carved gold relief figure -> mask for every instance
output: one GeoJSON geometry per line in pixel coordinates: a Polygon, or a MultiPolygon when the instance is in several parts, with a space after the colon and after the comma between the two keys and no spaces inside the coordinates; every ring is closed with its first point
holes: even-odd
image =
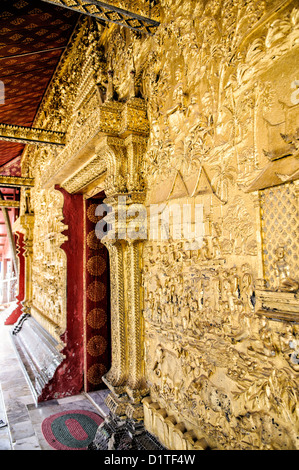
{"type": "Polygon", "coordinates": [[[275,259],[274,266],[277,285],[276,286],[278,290],[284,290],[289,292],[293,292],[297,291],[299,287],[299,283],[290,277],[290,268],[285,258],[285,250],[282,246],[277,248],[275,252],[276,256],[276,261],[275,259]]]}

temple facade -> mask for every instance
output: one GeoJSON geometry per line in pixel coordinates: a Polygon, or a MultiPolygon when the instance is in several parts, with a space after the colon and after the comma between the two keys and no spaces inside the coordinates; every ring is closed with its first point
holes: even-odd
{"type": "MultiPolygon", "coordinates": [[[[2,184],[16,184],[20,189],[19,216],[12,226],[18,241],[20,303],[12,337],[37,402],[105,388],[110,390],[106,403],[112,416],[141,423],[168,450],[222,450],[298,450],[299,308],[298,194],[299,162],[299,9],[297,0],[162,0],[158,2],[112,1],[107,3],[135,14],[125,24],[117,18],[98,17],[97,7],[82,10],[29,129],[5,125],[0,128],[1,138],[24,142],[20,176],[2,176],[2,184]]],[[[48,3],[75,9],[74,2],[56,0],[48,3]]]]}

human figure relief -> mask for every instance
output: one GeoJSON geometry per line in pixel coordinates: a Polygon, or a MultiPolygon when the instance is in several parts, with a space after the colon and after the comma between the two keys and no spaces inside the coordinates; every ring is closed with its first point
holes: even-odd
{"type": "Polygon", "coordinates": [[[163,293],[163,302],[164,306],[163,311],[163,323],[165,324],[170,323],[171,319],[171,314],[172,314],[171,310],[170,297],[170,291],[168,282],[166,282],[164,286],[162,291],[163,293]]]}
{"type": "Polygon", "coordinates": [[[164,359],[165,356],[163,348],[160,345],[157,347],[155,360],[153,368],[154,373],[159,377],[161,377],[162,373],[161,369],[162,363],[164,359]]]}
{"type": "Polygon", "coordinates": [[[232,290],[235,300],[238,300],[240,295],[239,280],[239,279],[236,266],[233,266],[230,271],[231,276],[232,280],[232,290]]]}
{"type": "Polygon", "coordinates": [[[290,268],[285,258],[285,250],[283,246],[279,246],[275,251],[276,259],[273,266],[275,271],[276,281],[276,289],[279,291],[296,292],[299,288],[299,283],[295,280],[290,277],[290,268]]]}
{"type": "Polygon", "coordinates": [[[227,303],[231,312],[234,312],[234,303],[233,288],[229,274],[227,271],[223,271],[222,276],[222,301],[227,303]]]}
{"type": "Polygon", "coordinates": [[[208,241],[205,237],[203,240],[203,245],[201,249],[201,253],[202,259],[207,260],[209,260],[211,257],[208,241]]]}
{"type": "Polygon", "coordinates": [[[176,319],[178,315],[178,297],[176,293],[176,287],[173,283],[170,288],[170,317],[172,324],[173,328],[174,327],[176,323],[176,319]]]}
{"type": "Polygon", "coordinates": [[[148,321],[153,321],[154,317],[155,301],[152,290],[150,291],[146,300],[146,306],[145,310],[146,318],[148,321]]]}
{"type": "Polygon", "coordinates": [[[294,325],[288,325],[286,328],[286,333],[280,336],[281,350],[284,355],[288,361],[291,367],[297,372],[299,372],[299,341],[296,335],[296,331],[294,325]]]}
{"type": "Polygon", "coordinates": [[[221,250],[220,243],[218,237],[213,237],[212,242],[212,247],[213,257],[214,259],[218,259],[221,258],[221,250]]]}
{"type": "Polygon", "coordinates": [[[157,297],[156,304],[156,315],[155,322],[159,324],[161,324],[163,317],[163,291],[162,286],[160,286],[157,291],[156,294],[156,299],[157,297]]]}
{"type": "Polygon", "coordinates": [[[254,291],[253,277],[249,270],[250,270],[249,266],[245,263],[242,267],[242,274],[243,272],[241,283],[241,298],[244,304],[246,312],[247,313],[254,311],[254,306],[252,302],[254,291]]]}
{"type": "Polygon", "coordinates": [[[219,312],[220,311],[221,293],[221,281],[218,270],[217,272],[216,270],[213,274],[212,272],[212,278],[211,283],[212,281],[212,287],[213,297],[214,307],[215,311],[219,312]]]}
{"type": "Polygon", "coordinates": [[[166,114],[167,119],[168,118],[171,131],[174,135],[176,140],[182,129],[182,126],[185,120],[186,109],[185,102],[185,94],[183,89],[182,78],[182,71],[180,67],[178,67],[175,76],[177,83],[173,93],[173,100],[175,104],[166,114]]]}
{"type": "Polygon", "coordinates": [[[198,309],[199,311],[198,305],[198,301],[195,299],[193,299],[190,306],[190,326],[194,333],[197,329],[197,325],[196,322],[198,314],[198,309]]]}

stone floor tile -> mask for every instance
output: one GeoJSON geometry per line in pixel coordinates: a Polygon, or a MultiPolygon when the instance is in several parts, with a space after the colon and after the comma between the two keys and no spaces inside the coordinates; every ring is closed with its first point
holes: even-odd
{"type": "Polygon", "coordinates": [[[27,438],[19,439],[17,441],[13,442],[13,450],[23,450],[21,451],[28,450],[41,450],[41,448],[38,440],[36,436],[35,435],[27,438]]]}

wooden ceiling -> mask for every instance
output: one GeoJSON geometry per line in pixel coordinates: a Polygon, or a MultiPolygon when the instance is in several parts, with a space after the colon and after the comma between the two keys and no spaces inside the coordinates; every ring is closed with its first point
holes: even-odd
{"type": "MultiPolygon", "coordinates": [[[[0,104],[0,123],[11,124],[31,127],[44,94],[77,22],[79,15],[75,12],[46,3],[40,0],[1,0],[0,7],[0,80],[4,83],[5,91],[5,99],[4,104],[0,104]]],[[[19,161],[25,145],[0,141],[0,174],[12,174],[17,176],[19,172],[19,161]]]]}

